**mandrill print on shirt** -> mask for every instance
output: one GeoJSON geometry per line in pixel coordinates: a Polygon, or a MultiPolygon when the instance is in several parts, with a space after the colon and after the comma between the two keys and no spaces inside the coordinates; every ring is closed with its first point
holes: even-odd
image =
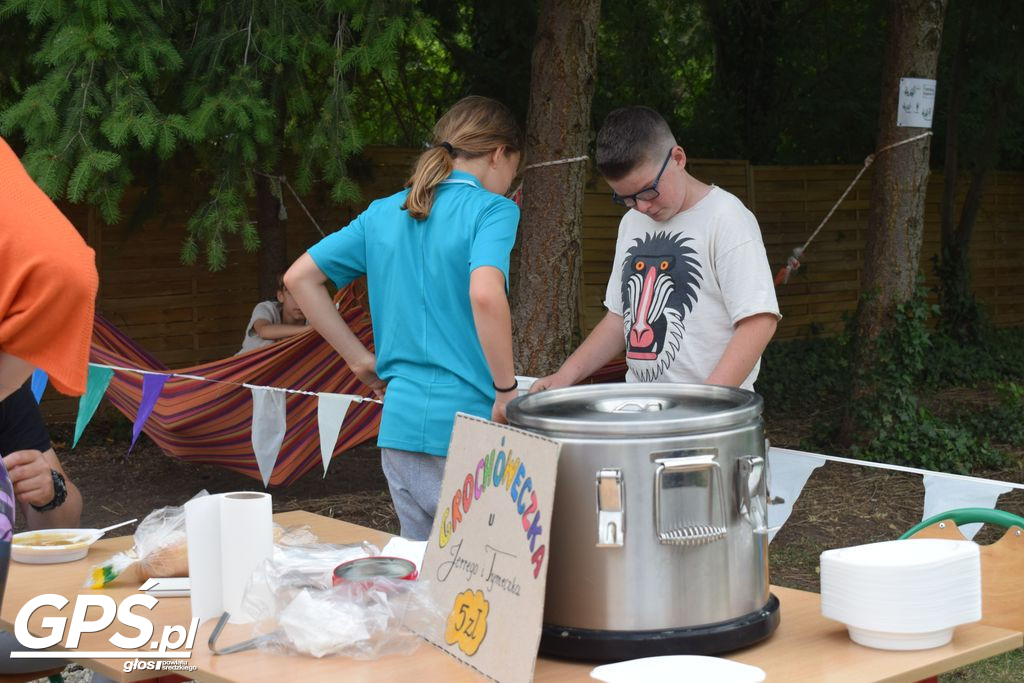
{"type": "Polygon", "coordinates": [[[648,382],[655,381],[672,363],[679,351],[685,331],[684,319],[696,302],[701,279],[701,265],[695,256],[697,252],[686,244],[693,239],[663,232],[657,232],[635,240],[636,244],[627,250],[622,269],[622,299],[627,362],[639,381],[648,382]]]}

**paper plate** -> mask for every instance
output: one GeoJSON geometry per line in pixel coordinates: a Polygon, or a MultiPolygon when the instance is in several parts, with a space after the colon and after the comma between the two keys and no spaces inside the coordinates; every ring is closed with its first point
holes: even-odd
{"type": "Polygon", "coordinates": [[[674,655],[644,658],[604,665],[594,668],[590,674],[592,678],[610,683],[663,683],[685,681],[713,681],[717,683],[759,683],[765,680],[766,674],[762,669],[723,658],[693,655],[674,655]]]}
{"type": "Polygon", "coordinates": [[[100,536],[99,529],[50,529],[24,532],[12,536],[11,558],[17,562],[35,564],[46,564],[70,562],[80,559],[86,556],[90,547],[100,536]],[[69,543],[68,539],[79,537],[86,535],[85,540],[69,543]]]}

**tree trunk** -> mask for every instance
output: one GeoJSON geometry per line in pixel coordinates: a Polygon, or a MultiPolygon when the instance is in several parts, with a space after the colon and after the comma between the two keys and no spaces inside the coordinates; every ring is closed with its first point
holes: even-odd
{"type": "MultiPolygon", "coordinates": [[[[875,339],[886,325],[895,304],[909,300],[915,289],[922,240],[924,205],[929,173],[930,137],[880,153],[875,162],[864,269],[861,291],[871,295],[861,301],[858,314],[860,339],[869,342],[875,339]]],[[[935,78],[946,0],[891,0],[888,45],[883,74],[879,127],[878,149],[921,133],[921,129],[897,127],[897,120],[900,77],[935,78]]]]}
{"type": "MultiPolygon", "coordinates": [[[[1000,42],[1000,31],[979,34],[973,30],[976,25],[991,26],[985,19],[975,22],[976,3],[969,3],[964,9],[960,37],[953,65],[954,91],[950,101],[948,118],[946,173],[941,220],[941,259],[936,268],[940,281],[939,303],[941,309],[940,330],[963,343],[978,343],[983,337],[983,317],[972,288],[970,264],[970,243],[983,198],[988,175],[998,161],[1001,141],[1008,119],[1009,103],[1015,99],[1017,79],[1016,66],[1021,56],[1021,47],[1011,41],[1007,49],[997,52],[1003,58],[1002,63],[994,63],[977,55],[979,43],[1000,42]],[[959,144],[958,133],[961,109],[967,105],[959,93],[963,89],[968,58],[984,63],[983,70],[1000,74],[980,99],[985,103],[986,123],[980,141],[973,145],[970,180],[957,222],[955,200],[959,176],[958,159],[959,144]]],[[[1008,16],[1013,7],[1005,2],[993,9],[992,17],[1000,17],[1013,24],[1013,19],[1008,16]]]]}
{"type": "Polygon", "coordinates": [[[258,287],[260,300],[275,300],[277,291],[277,277],[287,269],[287,247],[286,224],[280,217],[281,195],[279,181],[264,174],[255,174],[257,231],[260,239],[258,254],[258,287]]]}
{"type": "MultiPolygon", "coordinates": [[[[894,328],[896,307],[912,298],[916,287],[923,234],[923,216],[929,169],[930,137],[879,153],[875,163],[860,302],[857,313],[856,345],[853,351],[853,371],[852,398],[847,407],[838,437],[840,442],[852,443],[866,426],[858,423],[859,404],[870,400],[877,388],[873,378],[884,371],[884,360],[876,342],[884,332],[894,328]]],[[[946,0],[890,0],[887,50],[883,70],[877,150],[922,133],[920,128],[898,127],[899,83],[902,77],[935,78],[946,4],[946,0]]]]}
{"type": "MultiPolygon", "coordinates": [[[[581,241],[583,192],[588,170],[587,163],[575,162],[529,169],[524,179],[517,279],[512,290],[513,326],[519,372],[539,376],[555,371],[579,341],[579,290],[582,256],[581,241]]],[[[600,7],[599,0],[544,0],[541,4],[533,56],[526,148],[528,164],[585,155],[590,139],[590,114],[596,67],[596,38],[600,7]]]]}

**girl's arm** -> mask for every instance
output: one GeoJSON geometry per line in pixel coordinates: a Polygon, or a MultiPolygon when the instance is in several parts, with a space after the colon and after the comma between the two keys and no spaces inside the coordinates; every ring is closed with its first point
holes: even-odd
{"type": "Polygon", "coordinates": [[[375,355],[366,348],[338,313],[325,285],[326,277],[307,252],[301,256],[289,269],[284,276],[285,285],[301,308],[309,323],[343,358],[357,377],[371,388],[378,398],[383,397],[386,386],[377,375],[375,369],[375,355]]]}
{"type": "MultiPolygon", "coordinates": [[[[491,266],[481,266],[472,271],[470,281],[470,297],[476,330],[492,377],[492,383],[498,387],[512,386],[516,381],[512,350],[511,315],[505,291],[505,280],[503,272],[498,268],[491,266]]],[[[518,395],[517,389],[504,392],[496,392],[491,419],[496,422],[506,423],[505,410],[507,403],[518,395]]]]}

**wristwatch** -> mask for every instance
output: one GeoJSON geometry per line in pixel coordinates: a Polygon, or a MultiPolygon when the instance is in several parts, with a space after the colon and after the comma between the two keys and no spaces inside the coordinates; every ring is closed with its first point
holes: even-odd
{"type": "Polygon", "coordinates": [[[31,505],[37,512],[46,512],[57,508],[65,502],[67,495],[66,481],[62,474],[56,470],[51,469],[51,473],[54,491],[54,496],[49,502],[41,506],[31,505]]]}

